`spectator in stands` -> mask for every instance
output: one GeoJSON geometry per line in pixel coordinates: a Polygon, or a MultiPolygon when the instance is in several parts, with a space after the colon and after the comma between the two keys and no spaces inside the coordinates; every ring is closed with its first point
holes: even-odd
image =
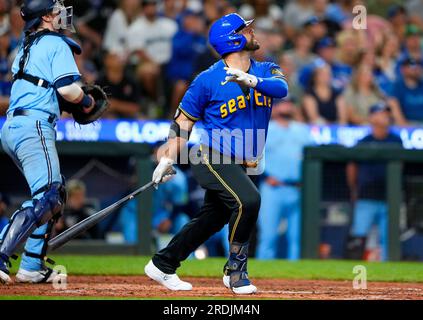
{"type": "Polygon", "coordinates": [[[255,24],[256,28],[260,28],[268,30],[273,29],[279,29],[281,26],[281,22],[283,17],[283,13],[281,7],[270,0],[251,0],[246,3],[242,4],[239,9],[239,14],[248,20],[251,19],[255,19],[255,24]]]}
{"type": "MultiPolygon", "coordinates": [[[[374,225],[378,225],[379,239],[381,250],[381,260],[386,260],[387,256],[387,231],[388,223],[386,197],[386,164],[382,163],[349,163],[347,166],[347,181],[351,194],[351,198],[354,203],[354,212],[350,236],[347,246],[347,257],[353,259],[362,259],[366,248],[366,238],[374,225]]],[[[394,146],[402,147],[402,142],[401,138],[390,131],[390,126],[391,122],[389,109],[386,103],[382,102],[374,105],[370,109],[369,121],[371,125],[371,133],[359,141],[358,145],[372,145],[374,146],[390,144],[394,146]]]]}
{"type": "Polygon", "coordinates": [[[301,32],[296,33],[294,41],[294,48],[286,51],[286,55],[292,59],[295,65],[295,69],[298,71],[303,69],[306,65],[310,65],[317,57],[312,51],[313,44],[313,40],[307,33],[299,31],[301,32]]]}
{"type": "Polygon", "coordinates": [[[328,124],[332,123],[345,124],[347,123],[347,113],[345,101],[340,91],[335,89],[332,84],[333,83],[331,67],[323,61],[319,60],[315,62],[315,63],[308,88],[303,99],[303,105],[306,116],[309,122],[315,124],[328,124]]]}
{"type": "Polygon", "coordinates": [[[186,9],[186,5],[187,5],[186,1],[167,0],[163,0],[158,13],[159,16],[162,17],[168,18],[172,20],[177,20],[178,17],[182,11],[186,9]]]}
{"type": "Polygon", "coordinates": [[[405,4],[410,20],[412,23],[420,27],[421,30],[423,30],[423,1],[419,0],[410,0],[405,3],[405,4]]]}
{"type": "Polygon", "coordinates": [[[322,39],[328,36],[328,32],[329,32],[328,28],[324,20],[318,17],[314,16],[313,16],[305,22],[303,26],[305,32],[312,38],[313,42],[313,50],[315,53],[316,49],[316,44],[322,39]]]}
{"type": "Polygon", "coordinates": [[[9,56],[11,49],[10,42],[11,38],[10,37],[10,33],[8,29],[0,29],[0,114],[4,115],[9,105],[9,98],[12,85],[12,81],[10,71],[10,63],[9,56]]]}
{"type": "Polygon", "coordinates": [[[104,58],[104,65],[105,69],[103,74],[99,77],[98,82],[99,85],[105,87],[105,89],[110,96],[110,106],[106,116],[113,118],[133,118],[131,119],[142,117],[142,111],[139,103],[140,101],[139,89],[137,84],[125,71],[125,60],[123,60],[121,56],[112,52],[108,52],[104,58]]]}
{"type": "Polygon", "coordinates": [[[349,66],[337,60],[337,50],[336,45],[333,39],[329,37],[327,37],[320,40],[316,45],[316,52],[331,68],[333,79],[333,87],[339,90],[343,90],[350,81],[352,73],[352,68],[349,66]]]}
{"type": "MultiPolygon", "coordinates": [[[[297,103],[302,101],[303,96],[304,92],[301,86],[298,81],[298,73],[294,63],[293,56],[286,54],[281,54],[278,61],[278,65],[283,66],[283,72],[285,76],[289,86],[289,95],[291,102],[295,101],[297,103]]],[[[300,110],[297,110],[295,120],[303,120],[300,114],[301,114],[300,110]]]]}
{"type": "Polygon", "coordinates": [[[119,0],[119,6],[109,18],[104,36],[103,47],[106,51],[112,51],[119,54],[126,59],[129,51],[127,42],[127,34],[130,27],[140,19],[141,7],[141,0],[119,0]]]}
{"type": "Polygon", "coordinates": [[[406,28],[408,18],[407,16],[407,12],[404,6],[396,4],[393,4],[388,8],[387,17],[393,28],[392,29],[395,36],[402,42],[404,39],[406,28]]]}
{"type": "Polygon", "coordinates": [[[2,231],[7,224],[9,223],[9,219],[7,215],[7,210],[10,205],[10,201],[8,197],[5,193],[0,193],[0,233],[1,235],[2,231]]]}
{"type": "Polygon", "coordinates": [[[202,16],[192,11],[184,11],[181,18],[181,27],[174,37],[172,43],[172,57],[166,69],[167,78],[171,83],[172,91],[170,103],[170,116],[173,117],[182,97],[187,89],[190,82],[193,78],[195,66],[195,62],[199,56],[208,50],[207,45],[207,40],[204,34],[205,30],[205,24],[202,16]]]}
{"type": "Polygon", "coordinates": [[[355,30],[344,30],[336,35],[337,53],[337,60],[345,65],[352,67],[356,67],[359,63],[360,58],[363,52],[368,48],[366,45],[366,37],[364,32],[358,32],[355,30]]]}
{"type": "Polygon", "coordinates": [[[291,41],[295,41],[295,37],[302,29],[305,23],[312,17],[314,13],[312,3],[314,2],[310,0],[291,0],[285,7],[283,11],[283,17],[284,29],[287,36],[291,41]]]}
{"type": "Polygon", "coordinates": [[[423,60],[423,48],[421,44],[423,33],[421,29],[415,25],[411,24],[407,26],[405,34],[404,49],[402,53],[402,57],[410,57],[416,60],[423,60]]]}
{"type": "Polygon", "coordinates": [[[355,6],[357,3],[357,1],[351,0],[339,0],[329,4],[326,11],[326,17],[331,20],[336,22],[340,25],[342,25],[347,21],[352,18],[354,5],[355,6]]]}
{"type": "Polygon", "coordinates": [[[73,4],[75,25],[78,31],[78,35],[86,41],[92,42],[96,50],[102,48],[103,33],[106,29],[108,19],[116,7],[116,0],[89,0],[81,1],[71,0],[67,2],[72,6],[73,4]]]}
{"type": "Polygon", "coordinates": [[[23,37],[23,33],[24,21],[21,17],[20,14],[20,7],[16,5],[12,7],[10,14],[10,35],[11,39],[10,44],[10,50],[12,51],[17,50],[18,45],[22,41],[23,37]]]}
{"type": "Polygon", "coordinates": [[[384,95],[391,95],[393,85],[397,79],[398,76],[396,70],[396,62],[399,52],[399,42],[397,36],[393,35],[390,35],[385,37],[383,44],[379,49],[377,53],[375,71],[375,78],[378,85],[384,95]]]}
{"type": "Polygon", "coordinates": [[[370,107],[380,102],[383,98],[382,94],[375,83],[373,75],[372,68],[365,64],[363,64],[355,71],[350,85],[346,89],[343,94],[346,103],[348,114],[349,122],[353,124],[360,125],[367,124],[369,112],[370,107]]]}
{"type": "Polygon", "coordinates": [[[176,234],[190,219],[187,214],[183,211],[183,207],[187,204],[188,198],[188,184],[186,176],[180,169],[175,167],[177,174],[169,181],[165,184],[159,185],[158,190],[155,191],[153,197],[153,216],[152,220],[153,228],[156,232],[157,251],[164,248],[168,243],[172,235],[176,234]]]}
{"type": "Polygon", "coordinates": [[[157,0],[143,0],[142,3],[143,16],[138,20],[132,24],[128,31],[127,38],[127,43],[131,52],[135,52],[139,60],[138,75],[142,82],[142,84],[150,98],[156,101],[159,99],[158,85],[162,75],[162,67],[168,63],[172,54],[172,40],[178,28],[176,22],[167,18],[158,16],[157,5],[157,0]]]}
{"type": "Polygon", "coordinates": [[[411,57],[405,57],[399,62],[402,76],[395,82],[391,95],[390,104],[394,109],[396,121],[398,125],[416,124],[422,124],[423,120],[423,60],[417,60],[411,57]]]}
{"type": "Polygon", "coordinates": [[[287,219],[287,229],[286,233],[288,245],[287,258],[291,260],[296,260],[300,258],[300,199],[301,165],[304,147],[312,143],[309,128],[304,124],[294,121],[295,107],[294,103],[289,100],[275,102],[273,107],[272,120],[269,125],[268,139],[266,144],[265,169],[263,176],[264,181],[260,185],[260,193],[262,198],[258,224],[259,229],[257,259],[277,259],[279,232],[279,227],[283,219],[287,219]]]}
{"type": "MultiPolygon", "coordinates": [[[[55,225],[55,231],[57,234],[62,232],[95,213],[95,209],[87,203],[86,194],[86,188],[85,184],[81,181],[76,179],[68,181],[66,185],[67,191],[67,200],[63,215],[55,225]]],[[[94,227],[78,237],[80,239],[89,239],[96,238],[97,230],[96,232],[96,227],[94,227]]]]}
{"type": "Polygon", "coordinates": [[[4,32],[5,30],[9,30],[10,26],[10,19],[9,15],[11,2],[10,0],[0,0],[0,32],[4,32]]]}
{"type": "Polygon", "coordinates": [[[256,37],[260,43],[260,49],[254,52],[253,57],[259,61],[269,61],[276,62],[279,56],[283,51],[285,43],[285,39],[283,34],[280,29],[276,28],[269,28],[269,26],[262,25],[264,26],[255,26],[256,33],[256,37]]]}
{"type": "MultiPolygon", "coordinates": [[[[206,24],[209,25],[213,22],[226,14],[238,11],[226,0],[203,0],[203,10],[202,10],[206,19],[206,24]]],[[[198,1],[194,1],[194,3],[197,2],[198,4],[198,1]]],[[[193,10],[192,7],[191,10],[193,10]]]]}
{"type": "Polygon", "coordinates": [[[90,46],[90,43],[84,41],[83,45],[83,49],[81,54],[79,55],[75,55],[75,60],[77,64],[79,70],[81,74],[81,81],[84,83],[93,84],[97,82],[98,76],[98,72],[96,64],[90,58],[90,51],[88,50],[83,50],[88,46],[90,46]]]}

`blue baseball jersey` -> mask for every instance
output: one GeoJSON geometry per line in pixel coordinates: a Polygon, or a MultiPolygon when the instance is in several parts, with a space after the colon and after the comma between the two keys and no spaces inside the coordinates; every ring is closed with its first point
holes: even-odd
{"type": "MultiPolygon", "coordinates": [[[[224,61],[220,60],[199,75],[191,84],[183,98],[179,107],[180,111],[193,121],[201,120],[204,128],[201,134],[201,143],[218,151],[225,155],[244,160],[253,160],[260,156],[263,151],[267,134],[268,126],[271,115],[273,99],[264,95],[255,89],[243,87],[236,83],[232,82],[225,83],[226,72],[223,68],[227,67],[224,61]]],[[[260,78],[284,77],[279,66],[270,62],[259,62],[252,60],[248,73],[260,78]]]]}
{"type": "MultiPolygon", "coordinates": [[[[46,35],[42,37],[31,46],[29,56],[25,65],[24,72],[45,80],[54,86],[57,81],[65,77],[73,77],[75,81],[79,80],[81,76],[78,70],[71,48],[62,38],[51,35],[46,35]]],[[[29,109],[33,109],[46,112],[60,116],[60,112],[55,87],[44,88],[37,86],[25,80],[21,79],[14,82],[12,87],[8,112],[11,112],[18,108],[29,109]]],[[[15,74],[19,71],[19,62],[24,50],[21,47],[12,65],[12,73],[15,74]]]]}

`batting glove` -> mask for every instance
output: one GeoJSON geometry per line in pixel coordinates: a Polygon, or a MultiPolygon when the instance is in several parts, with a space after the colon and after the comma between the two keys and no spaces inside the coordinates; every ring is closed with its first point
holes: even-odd
{"type": "Polygon", "coordinates": [[[225,81],[228,82],[235,82],[239,84],[244,85],[248,87],[255,88],[258,82],[258,80],[256,76],[246,73],[238,69],[233,68],[229,67],[225,67],[226,72],[227,76],[225,77],[225,81]]]}
{"type": "Polygon", "coordinates": [[[164,183],[170,180],[171,178],[175,173],[175,172],[172,166],[173,166],[174,162],[173,160],[165,157],[162,157],[159,162],[153,173],[152,180],[157,186],[160,183],[164,183]]]}

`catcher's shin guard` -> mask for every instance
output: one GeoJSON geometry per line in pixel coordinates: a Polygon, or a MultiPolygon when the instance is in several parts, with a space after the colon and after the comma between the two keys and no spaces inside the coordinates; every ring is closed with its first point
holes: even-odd
{"type": "Polygon", "coordinates": [[[29,237],[25,244],[24,253],[22,256],[22,259],[20,267],[27,271],[36,271],[44,269],[44,263],[47,262],[54,264],[53,260],[46,257],[48,247],[48,243],[54,223],[51,219],[48,223],[34,230],[34,231],[29,237]]]}
{"type": "Polygon", "coordinates": [[[256,289],[251,283],[248,277],[247,267],[248,251],[248,243],[244,243],[242,244],[233,242],[230,246],[230,254],[229,259],[224,268],[224,275],[230,277],[230,287],[235,293],[254,293],[256,289]],[[247,288],[246,292],[243,292],[242,288],[247,288]]]}
{"type": "Polygon", "coordinates": [[[64,186],[60,183],[54,183],[49,186],[41,199],[37,200],[33,200],[33,207],[22,208],[15,212],[3,236],[3,237],[0,249],[0,254],[8,257],[12,256],[16,248],[28,238],[36,228],[41,226],[50,220],[59,216],[62,212],[66,198],[66,194],[64,186]]]}

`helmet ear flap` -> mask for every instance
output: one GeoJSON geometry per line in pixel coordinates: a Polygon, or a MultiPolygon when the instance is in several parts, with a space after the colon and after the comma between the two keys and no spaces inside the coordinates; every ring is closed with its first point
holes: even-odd
{"type": "Polygon", "coordinates": [[[234,35],[229,37],[228,41],[226,42],[227,46],[227,48],[226,53],[230,53],[235,52],[242,51],[245,47],[247,43],[247,40],[245,36],[240,34],[236,34],[234,35]]]}

